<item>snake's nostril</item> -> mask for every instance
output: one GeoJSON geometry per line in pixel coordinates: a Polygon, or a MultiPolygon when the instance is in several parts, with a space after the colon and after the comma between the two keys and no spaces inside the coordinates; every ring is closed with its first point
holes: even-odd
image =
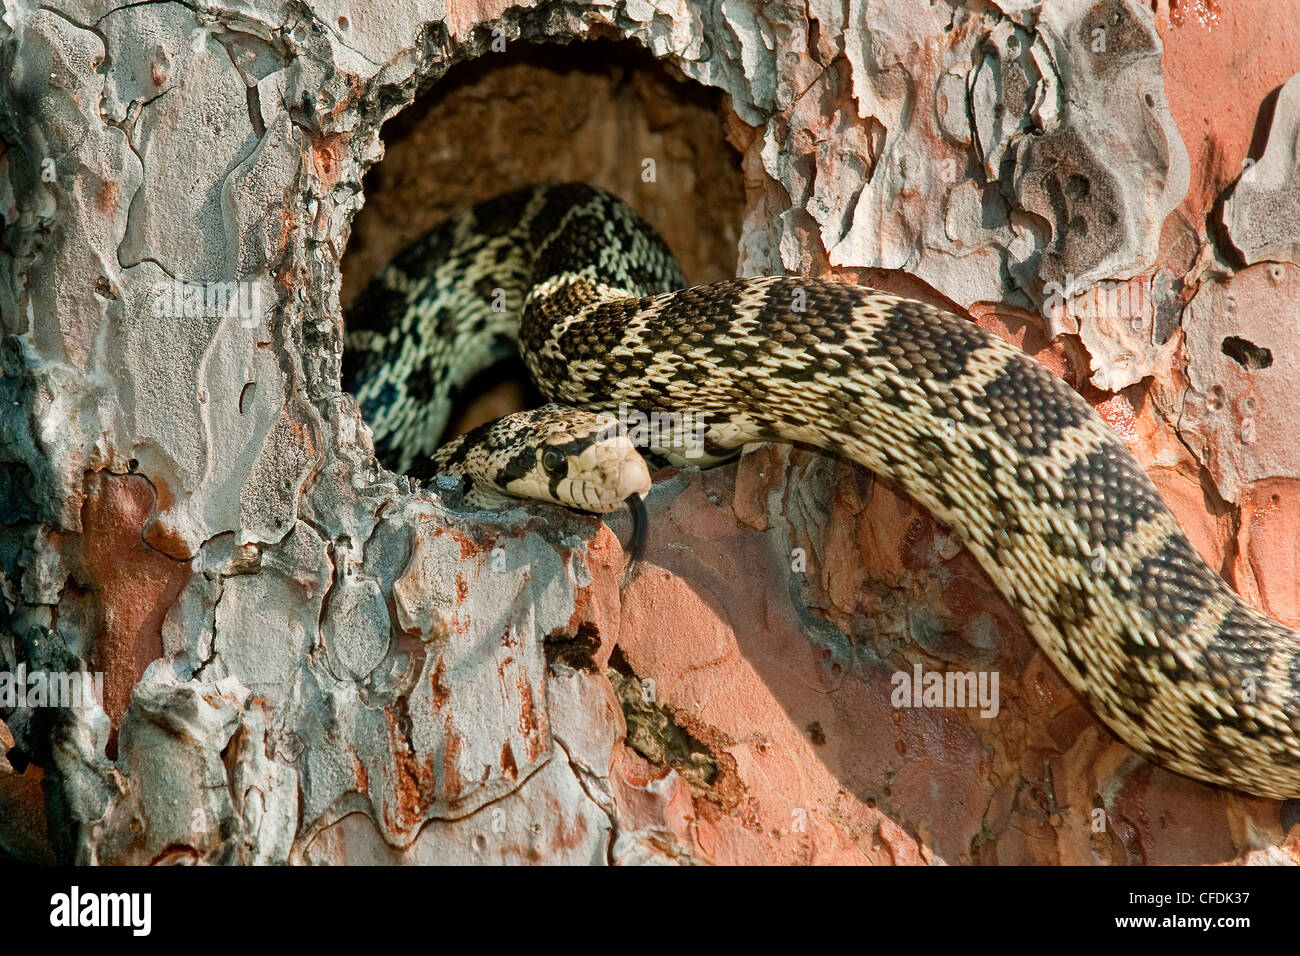
{"type": "Polygon", "coordinates": [[[651,484],[650,474],[644,459],[641,455],[633,450],[623,461],[618,477],[617,488],[617,496],[619,500],[623,500],[633,494],[644,495],[649,491],[651,484]]]}

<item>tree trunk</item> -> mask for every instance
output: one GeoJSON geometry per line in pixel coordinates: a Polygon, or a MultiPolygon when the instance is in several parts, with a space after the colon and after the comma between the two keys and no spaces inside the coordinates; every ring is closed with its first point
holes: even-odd
{"type": "MultiPolygon", "coordinates": [[[[1253,4],[1188,22],[1132,0],[952,5],[853,1],[587,4],[259,2],[204,7],[68,2],[11,6],[1,20],[0,465],[0,668],[10,675],[89,673],[89,699],[62,708],[0,698],[0,858],[94,862],[1182,862],[1298,859],[1288,805],[1234,795],[1158,770],[1117,741],[1071,694],[967,553],[893,487],[832,456],[764,446],[713,472],[661,471],[650,499],[652,545],[638,575],[625,581],[620,515],[606,521],[543,507],[467,516],[377,465],[355,402],[339,389],[343,303],[401,246],[457,207],[541,178],[579,178],[619,191],[663,231],[694,281],[777,272],[837,276],[965,310],[1076,384],[1135,450],[1198,547],[1251,602],[1296,625],[1300,446],[1288,436],[1300,351],[1278,305],[1300,299],[1294,154],[1300,87],[1284,87],[1271,114],[1260,105],[1288,77],[1282,55],[1249,38],[1253,4]],[[919,669],[999,676],[996,711],[892,707],[897,678],[919,669]]],[[[1300,31],[1300,16],[1270,17],[1271,31],[1300,31]]]]}

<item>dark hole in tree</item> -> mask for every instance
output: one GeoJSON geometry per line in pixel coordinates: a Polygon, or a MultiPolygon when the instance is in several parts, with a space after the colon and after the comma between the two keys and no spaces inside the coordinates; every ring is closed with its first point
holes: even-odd
{"type": "MultiPolygon", "coordinates": [[[[692,284],[734,277],[745,196],[739,155],[727,140],[732,131],[723,94],[683,78],[635,43],[598,40],[562,45],[513,44],[506,53],[491,53],[452,68],[428,93],[384,125],[385,157],[365,177],[366,204],[356,217],[342,264],[344,314],[371,277],[401,250],[460,209],[520,187],[545,180],[577,180],[603,187],[625,199],[659,230],[679,258],[692,284]],[[655,159],[655,181],[644,181],[644,159],[655,159]]],[[[502,414],[542,402],[516,358],[481,375],[458,398],[444,440],[502,414]]]]}
{"type": "Polygon", "coordinates": [[[1245,339],[1234,336],[1229,336],[1223,340],[1221,347],[1223,353],[1232,359],[1244,368],[1253,370],[1271,367],[1273,360],[1271,350],[1256,345],[1245,339]]]}

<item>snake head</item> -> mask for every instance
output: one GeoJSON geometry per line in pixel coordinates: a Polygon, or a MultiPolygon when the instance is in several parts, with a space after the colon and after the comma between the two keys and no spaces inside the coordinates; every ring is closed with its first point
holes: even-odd
{"type": "Polygon", "coordinates": [[[549,404],[534,412],[519,413],[528,420],[527,433],[520,435],[521,445],[532,449],[532,455],[521,452],[501,488],[509,494],[543,500],[588,512],[607,513],[616,510],[632,495],[643,496],[650,490],[651,482],[648,468],[641,454],[612,416],[549,404]]]}
{"type": "Polygon", "coordinates": [[[587,512],[606,513],[616,510],[631,496],[647,494],[652,483],[644,458],[613,416],[552,404],[533,410],[514,413],[484,425],[447,445],[433,457],[436,472],[464,476],[472,480],[479,500],[491,500],[500,496],[541,500],[587,512]]]}

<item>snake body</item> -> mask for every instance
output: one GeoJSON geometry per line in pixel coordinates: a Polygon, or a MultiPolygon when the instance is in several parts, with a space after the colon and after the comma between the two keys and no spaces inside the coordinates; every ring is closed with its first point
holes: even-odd
{"type": "MultiPolygon", "coordinates": [[[[344,376],[373,432],[377,455],[394,470],[410,471],[423,461],[503,494],[524,494],[606,511],[619,494],[648,487],[648,475],[620,479],[598,467],[596,480],[623,484],[595,506],[575,500],[559,484],[602,431],[590,418],[576,435],[553,435],[568,406],[605,414],[628,408],[703,420],[704,462],[725,457],[749,442],[797,442],[836,452],[894,481],[957,534],[1076,693],[1129,746],[1160,765],[1204,781],[1278,799],[1300,796],[1300,635],[1267,618],[1240,599],[1198,555],[1127,448],[1077,393],[1024,353],[959,317],[923,303],[855,285],[793,277],[744,278],[688,288],[666,244],[629,207],[603,191],[579,184],[551,184],[518,191],[469,209],[433,231],[382,269],[349,312],[344,376]],[[550,406],[540,414],[552,438],[535,436],[526,417],[503,420],[436,450],[451,399],[471,377],[517,347],[550,406]],[[566,456],[543,450],[566,442],[566,456]]],[[[691,459],[684,444],[664,442],[652,449],[678,461],[691,459]]]]}

